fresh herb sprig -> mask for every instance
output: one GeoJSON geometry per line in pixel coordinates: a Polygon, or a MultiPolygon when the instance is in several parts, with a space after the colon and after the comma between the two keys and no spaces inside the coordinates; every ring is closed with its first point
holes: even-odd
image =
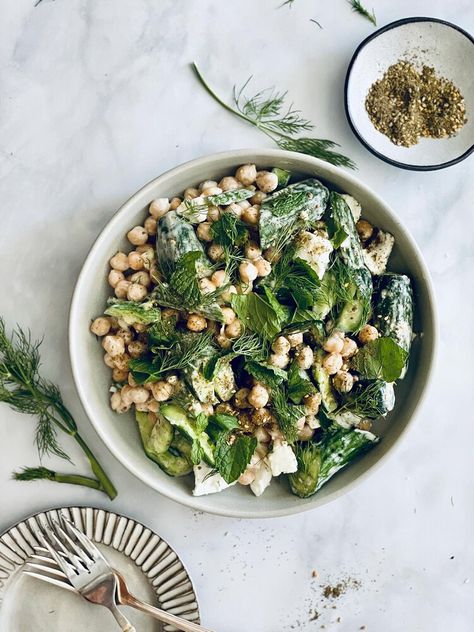
{"type": "Polygon", "coordinates": [[[224,102],[211,88],[204,78],[197,65],[193,62],[192,66],[199,81],[209,94],[225,109],[256,127],[274,141],[281,149],[298,152],[310,155],[326,161],[338,166],[343,166],[354,169],[356,165],[351,159],[333,150],[339,145],[333,141],[308,137],[297,137],[300,133],[314,129],[314,125],[302,116],[300,111],[285,105],[286,93],[276,92],[272,89],[263,90],[249,98],[243,95],[252,77],[250,77],[239,90],[234,85],[233,94],[234,107],[224,102]]]}
{"type": "Polygon", "coordinates": [[[117,495],[116,490],[94,455],[78,431],[77,424],[63,402],[59,388],[40,374],[40,355],[39,351],[42,341],[32,341],[31,336],[20,327],[16,328],[10,338],[7,334],[4,320],[0,317],[0,402],[7,403],[14,411],[36,416],[38,420],[35,439],[40,457],[52,454],[71,461],[58,440],[58,431],[62,431],[75,439],[87,457],[96,478],[59,474],[42,467],[28,468],[13,476],[19,480],[45,479],[60,482],[72,482],[97,489],[107,494],[111,500],[117,495]]]}
{"type": "Polygon", "coordinates": [[[351,6],[354,12],[357,12],[368,20],[375,26],[377,26],[376,17],[374,11],[370,12],[369,10],[365,8],[359,0],[347,0],[351,6]]]}

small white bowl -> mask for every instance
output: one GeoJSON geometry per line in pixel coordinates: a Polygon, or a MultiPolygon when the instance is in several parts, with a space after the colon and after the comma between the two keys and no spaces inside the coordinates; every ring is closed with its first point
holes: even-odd
{"type": "Polygon", "coordinates": [[[385,202],[354,176],[337,167],[309,156],[285,151],[256,149],[231,151],[199,158],[171,170],[147,184],[124,204],[99,235],[85,262],[77,282],[70,311],[69,334],[70,351],[73,374],[82,404],[101,438],[121,463],[145,483],[171,499],[198,510],[235,517],[257,518],[281,516],[305,511],[324,504],[340,496],[366,477],[390,452],[410,423],[423,398],[430,376],[434,356],[436,331],[434,297],[428,272],[417,245],[385,202]],[[144,454],[132,412],[118,416],[109,406],[110,370],[103,362],[103,351],[99,342],[89,331],[90,319],[103,313],[107,299],[111,294],[107,281],[108,261],[118,250],[131,249],[125,237],[131,227],[141,224],[146,216],[149,203],[155,198],[179,195],[186,188],[208,179],[219,181],[224,175],[233,174],[238,165],[253,162],[260,169],[277,166],[289,170],[297,177],[317,177],[339,190],[353,195],[362,205],[364,216],[376,225],[391,232],[395,236],[396,244],[390,262],[390,269],[408,274],[413,281],[416,301],[415,331],[424,333],[414,343],[407,375],[397,388],[397,401],[395,409],[388,417],[376,423],[375,432],[384,438],[373,450],[332,479],[315,496],[302,500],[291,494],[285,478],[275,479],[261,498],[255,498],[247,487],[235,486],[218,494],[200,497],[192,497],[193,477],[171,478],[144,454]]]}
{"type": "Polygon", "coordinates": [[[379,158],[395,166],[411,170],[427,171],[449,167],[468,157],[474,149],[474,40],[471,35],[456,25],[439,19],[424,17],[414,17],[396,21],[378,30],[363,41],[355,51],[348,68],[345,84],[345,109],[350,126],[363,145],[379,158]],[[437,74],[450,80],[458,87],[464,97],[466,105],[467,122],[456,136],[443,139],[421,139],[419,143],[409,148],[395,145],[372,124],[365,108],[366,97],[372,84],[383,76],[387,69],[401,59],[411,61],[417,66],[427,65],[434,67],[437,74]]]}

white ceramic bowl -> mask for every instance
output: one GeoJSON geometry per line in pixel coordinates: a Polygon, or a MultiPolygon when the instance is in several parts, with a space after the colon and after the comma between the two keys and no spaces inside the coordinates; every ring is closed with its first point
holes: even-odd
{"type": "Polygon", "coordinates": [[[390,23],[369,36],[357,48],[348,67],[345,85],[345,109],[350,126],[358,138],[373,154],[391,164],[405,169],[427,171],[448,167],[468,157],[474,149],[474,44],[474,39],[458,26],[436,18],[412,17],[390,23]],[[438,75],[449,78],[460,90],[466,102],[467,122],[455,137],[443,139],[421,139],[419,143],[411,147],[402,147],[394,144],[373,126],[365,109],[365,100],[371,86],[377,80],[381,78],[389,67],[401,59],[411,61],[417,66],[427,65],[435,68],[438,75]]]}
{"type": "Polygon", "coordinates": [[[71,307],[69,329],[71,362],[76,385],[85,410],[102,439],[121,463],[148,485],[175,501],[199,510],[235,517],[270,517],[296,513],[322,505],[334,499],[364,479],[389,453],[407,428],[420,404],[430,378],[435,346],[435,314],[433,294],[428,272],[416,244],[384,201],[352,175],[323,161],[300,154],[277,150],[239,150],[199,158],[171,170],[152,181],[130,198],[114,216],[96,240],[85,262],[76,285],[71,307]],[[162,472],[144,453],[132,413],[118,415],[111,410],[109,404],[110,370],[104,365],[101,345],[89,331],[90,319],[103,313],[107,298],[111,293],[106,280],[109,259],[117,250],[130,248],[125,236],[130,228],[143,222],[148,204],[156,197],[171,197],[182,193],[184,189],[207,179],[219,180],[222,176],[233,173],[237,166],[249,162],[256,163],[259,168],[278,166],[289,170],[298,177],[315,176],[339,190],[350,193],[360,201],[366,217],[376,225],[391,232],[397,240],[390,266],[392,270],[407,273],[414,282],[416,302],[415,330],[424,334],[415,340],[408,373],[397,389],[396,409],[384,420],[376,423],[375,431],[384,438],[371,452],[336,476],[313,497],[303,500],[291,494],[283,477],[273,481],[262,497],[256,499],[246,487],[235,486],[219,494],[201,497],[192,497],[192,477],[171,478],[162,472]]]}

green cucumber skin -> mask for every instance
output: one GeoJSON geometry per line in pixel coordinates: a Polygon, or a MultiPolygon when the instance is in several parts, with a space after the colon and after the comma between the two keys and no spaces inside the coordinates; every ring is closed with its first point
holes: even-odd
{"type": "Polygon", "coordinates": [[[329,199],[329,216],[337,227],[341,227],[348,236],[346,245],[340,247],[339,251],[344,262],[349,267],[355,269],[365,268],[362,248],[355,224],[354,218],[350,209],[343,197],[335,192],[331,192],[329,199]]]}
{"type": "Polygon", "coordinates": [[[318,386],[322,399],[322,403],[327,412],[330,413],[337,409],[338,405],[331,382],[330,377],[322,365],[322,361],[325,354],[321,348],[315,354],[312,370],[313,376],[318,386]]]}
{"type": "Polygon", "coordinates": [[[273,245],[277,241],[279,232],[283,230],[293,229],[295,233],[321,218],[325,210],[329,195],[328,189],[315,179],[308,179],[303,181],[290,185],[268,196],[263,202],[261,206],[259,223],[261,248],[267,248],[273,245]],[[283,215],[277,216],[272,213],[271,206],[276,197],[281,196],[293,191],[307,191],[310,197],[302,206],[298,206],[283,215]]]}
{"type": "Polygon", "coordinates": [[[167,474],[174,477],[183,476],[189,474],[193,468],[192,463],[185,452],[178,447],[176,448],[180,453],[179,457],[173,454],[168,449],[173,446],[174,438],[174,432],[170,423],[160,416],[156,422],[146,413],[137,411],[135,415],[145,453],[152,460],[159,465],[162,470],[167,474]]]}
{"type": "Polygon", "coordinates": [[[193,227],[189,222],[179,217],[175,211],[170,211],[160,219],[157,226],[156,245],[156,250],[158,265],[165,275],[169,274],[181,256],[188,252],[192,252],[201,251],[205,261],[205,256],[203,247],[197,236],[193,227]]]}
{"type": "Polygon", "coordinates": [[[215,462],[214,455],[214,447],[207,434],[204,432],[197,434],[192,419],[187,414],[185,410],[174,404],[163,404],[160,408],[161,413],[171,424],[192,441],[198,441],[203,449],[204,459],[209,465],[214,466],[215,462]]]}
{"type": "Polygon", "coordinates": [[[276,167],[272,169],[272,173],[273,173],[277,176],[278,180],[278,188],[282,188],[287,186],[291,176],[291,174],[289,171],[276,167]]]}
{"type": "Polygon", "coordinates": [[[410,279],[406,275],[391,273],[387,273],[379,277],[373,302],[373,324],[378,330],[381,336],[390,336],[404,349],[409,352],[411,347],[413,330],[413,292],[410,279]]]}
{"type": "Polygon", "coordinates": [[[353,270],[354,294],[354,299],[345,304],[336,321],[335,329],[340,330],[346,333],[353,333],[358,331],[366,324],[369,319],[371,310],[371,303],[373,292],[373,286],[371,274],[366,267],[353,270]]]}

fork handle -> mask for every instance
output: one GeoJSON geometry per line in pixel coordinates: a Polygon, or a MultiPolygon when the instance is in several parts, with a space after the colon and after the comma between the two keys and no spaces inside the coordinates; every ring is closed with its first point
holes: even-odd
{"type": "Polygon", "coordinates": [[[109,604],[108,607],[119,625],[121,626],[122,632],[136,632],[136,628],[131,624],[121,612],[115,604],[109,604]]]}
{"type": "Polygon", "coordinates": [[[163,610],[148,604],[130,595],[125,598],[122,603],[150,615],[163,623],[172,625],[183,632],[211,632],[211,631],[198,624],[194,623],[183,618],[174,615],[163,610]]]}

